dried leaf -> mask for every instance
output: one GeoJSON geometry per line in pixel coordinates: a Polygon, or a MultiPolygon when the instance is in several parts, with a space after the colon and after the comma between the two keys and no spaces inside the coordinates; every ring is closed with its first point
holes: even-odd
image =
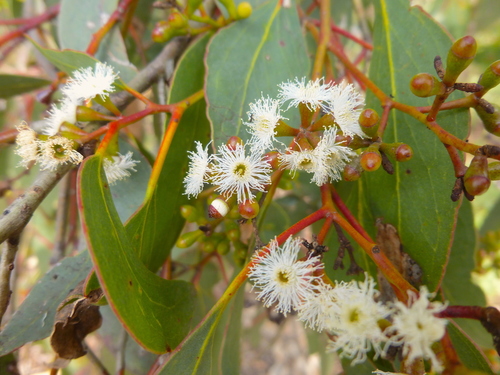
{"type": "Polygon", "coordinates": [[[83,296],[83,280],[76,288],[71,291],[66,299],[61,304],[56,315],[53,332],[50,341],[53,350],[57,353],[60,358],[69,359],[73,359],[78,358],[86,354],[85,347],[83,341],[88,334],[98,329],[102,323],[102,318],[99,310],[99,306],[93,305],[102,298],[103,294],[101,290],[94,290],[87,296],[83,296]]]}

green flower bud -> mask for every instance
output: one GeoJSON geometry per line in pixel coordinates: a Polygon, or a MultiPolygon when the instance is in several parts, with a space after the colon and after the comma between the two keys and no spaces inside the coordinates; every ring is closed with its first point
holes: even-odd
{"type": "Polygon", "coordinates": [[[237,8],[237,18],[240,19],[244,19],[250,17],[252,13],[253,9],[251,4],[247,2],[243,2],[239,4],[237,8]]]}
{"type": "Polygon", "coordinates": [[[445,75],[442,81],[448,86],[452,86],[458,77],[470,64],[473,60],[476,54],[477,46],[475,39],[471,36],[464,36],[456,41],[449,50],[445,75]]]}
{"type": "Polygon", "coordinates": [[[178,239],[176,243],[176,246],[180,248],[187,248],[191,246],[205,234],[200,230],[198,228],[197,230],[190,232],[185,233],[181,235],[178,239]]]}
{"type": "Polygon", "coordinates": [[[497,60],[489,66],[481,76],[478,83],[484,88],[481,92],[481,96],[492,88],[496,87],[500,82],[500,60],[497,60]]]}
{"type": "Polygon", "coordinates": [[[408,145],[403,143],[382,143],[379,148],[386,154],[390,156],[396,160],[402,162],[410,160],[413,156],[413,152],[412,148],[408,145]]]}
{"type": "Polygon", "coordinates": [[[445,85],[436,77],[430,74],[426,73],[419,73],[412,78],[410,82],[410,88],[413,94],[419,97],[427,97],[444,94],[446,90],[445,85]]]}
{"type": "Polygon", "coordinates": [[[493,113],[489,113],[481,106],[476,106],[475,109],[478,115],[482,121],[486,130],[492,134],[497,135],[495,136],[500,136],[500,110],[495,107],[495,111],[493,113]]]}

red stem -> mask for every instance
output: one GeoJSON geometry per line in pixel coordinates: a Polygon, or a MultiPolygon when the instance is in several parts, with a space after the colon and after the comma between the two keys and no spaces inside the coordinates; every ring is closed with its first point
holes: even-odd
{"type": "MultiPolygon", "coordinates": [[[[359,44],[366,49],[371,50],[373,50],[373,46],[369,43],[355,36],[346,30],[337,26],[333,24],[331,24],[331,30],[336,33],[340,34],[353,41],[359,44]]],[[[320,26],[320,21],[313,18],[312,23],[316,26],[320,26]]]]}
{"type": "Polygon", "coordinates": [[[333,186],[330,186],[330,190],[333,201],[335,205],[343,215],[349,223],[354,228],[368,241],[374,242],[369,235],[360,224],[345,204],[336,190],[333,186]]]}
{"type": "Polygon", "coordinates": [[[442,318],[461,318],[472,319],[480,321],[482,317],[484,308],[479,306],[462,306],[458,305],[456,306],[450,306],[446,307],[446,309],[439,313],[433,314],[437,317],[442,318]]]}
{"type": "Polygon", "coordinates": [[[86,52],[90,55],[94,55],[97,51],[102,40],[105,36],[112,28],[124,14],[130,5],[131,6],[136,0],[122,0],[118,5],[116,10],[112,14],[106,23],[97,32],[92,35],[91,41],[88,46],[86,52]]]}
{"type": "Polygon", "coordinates": [[[11,40],[21,37],[28,31],[53,18],[59,13],[60,7],[60,3],[49,8],[46,12],[42,14],[25,20],[24,25],[15,30],[8,33],[0,37],[0,47],[6,43],[11,40]]]}

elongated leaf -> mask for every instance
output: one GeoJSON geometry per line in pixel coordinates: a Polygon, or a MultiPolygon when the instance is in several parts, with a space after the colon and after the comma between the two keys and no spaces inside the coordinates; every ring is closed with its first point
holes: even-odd
{"type": "Polygon", "coordinates": [[[5,99],[17,95],[32,91],[50,84],[50,81],[44,79],[33,77],[18,75],[0,74],[0,98],[5,99]]]}
{"type": "Polygon", "coordinates": [[[31,41],[34,45],[52,64],[62,71],[70,75],[73,71],[83,67],[93,67],[98,60],[90,56],[85,53],[77,51],[69,50],[60,51],[42,47],[32,40],[31,41]]]}
{"type": "MultiPolygon", "coordinates": [[[[453,243],[445,276],[443,280],[442,287],[444,298],[452,305],[457,305],[486,306],[486,299],[482,290],[475,284],[471,281],[471,274],[474,267],[474,256],[476,245],[476,238],[472,213],[472,208],[469,201],[464,201],[459,211],[458,220],[453,243]]],[[[492,338],[481,325],[479,321],[468,319],[455,319],[456,323],[470,336],[471,336],[478,345],[492,349],[492,338]]]]}
{"type": "Polygon", "coordinates": [[[187,332],[193,308],[194,289],[190,284],[182,281],[164,280],[147,269],[138,258],[133,248],[114,206],[102,168],[102,158],[96,155],[87,159],[81,167],[78,179],[78,201],[84,230],[100,284],[109,303],[129,333],[145,348],[156,353],[162,353],[174,347],[180,342],[187,332]]]}
{"type": "MultiPolygon", "coordinates": [[[[183,182],[188,166],[188,155],[187,151],[195,148],[194,140],[207,144],[209,137],[209,125],[205,113],[206,109],[205,102],[201,100],[186,110],[179,124],[162,168],[159,178],[152,196],[130,220],[125,227],[140,258],[148,268],[155,271],[159,268],[170,252],[184,224],[184,220],[180,214],[180,206],[187,202],[187,197],[183,195],[184,189],[183,182]]],[[[207,35],[190,46],[181,59],[172,81],[169,103],[175,103],[202,89],[204,73],[204,68],[202,59],[209,36],[207,35]]]]}
{"type": "MultiPolygon", "coordinates": [[[[423,267],[423,281],[432,291],[438,287],[442,278],[452,238],[458,205],[449,199],[455,181],[454,172],[445,148],[433,133],[416,120],[398,111],[391,110],[383,142],[405,142],[413,148],[414,158],[406,163],[394,163],[395,175],[389,175],[381,169],[376,172],[363,175],[363,192],[366,196],[363,217],[365,227],[373,233],[374,219],[380,217],[397,228],[406,252],[423,267]]],[[[452,42],[441,28],[419,8],[410,8],[407,0],[377,0],[376,5],[376,19],[374,27],[374,49],[370,72],[371,79],[385,92],[392,95],[396,100],[407,104],[419,106],[430,104],[431,100],[414,97],[409,90],[409,79],[419,72],[433,72],[433,60],[436,55],[445,56],[452,42]]],[[[467,110],[441,111],[436,120],[445,129],[461,138],[467,137],[469,119],[467,110]]],[[[367,106],[376,109],[381,105],[372,95],[368,95],[367,106]]]]}
{"type": "Polygon", "coordinates": [[[485,357],[476,347],[455,325],[450,323],[447,327],[447,330],[453,343],[453,345],[462,363],[470,370],[479,370],[489,374],[494,374],[485,357]]]}
{"type": "Polygon", "coordinates": [[[309,69],[309,62],[295,7],[283,8],[277,0],[270,0],[254,11],[250,18],[234,23],[218,32],[211,41],[206,59],[207,69],[206,95],[213,132],[212,136],[217,145],[226,142],[229,137],[236,135],[247,140],[249,135],[242,127],[242,120],[249,108],[249,103],[259,99],[262,93],[273,96],[278,92],[277,84],[287,80],[306,75],[309,69]]]}
{"type": "Polygon", "coordinates": [[[29,342],[43,339],[49,336],[52,330],[56,311],[58,306],[72,289],[89,273],[92,265],[88,252],[85,251],[77,256],[64,259],[47,273],[40,280],[32,289],[30,293],[0,333],[0,356],[4,355],[16,349],[29,342]]]}
{"type": "Polygon", "coordinates": [[[176,349],[162,368],[157,374],[168,375],[181,374],[185,375],[218,374],[225,374],[229,375],[239,373],[239,340],[241,320],[241,309],[244,297],[244,288],[240,288],[231,304],[222,303],[208,314],[204,319],[176,349]]]}
{"type": "MultiPolygon", "coordinates": [[[[61,49],[70,49],[82,51],[86,51],[94,33],[98,31],[107,21],[109,17],[116,8],[119,0],[85,0],[85,10],[82,12],[82,2],[78,0],[62,0],[60,12],[57,20],[58,24],[58,35],[61,49]]],[[[116,25],[102,40],[95,56],[98,60],[109,63],[117,69],[120,73],[120,77],[126,82],[133,78],[137,72],[136,68],[129,62],[125,46],[118,27],[116,25]]]]}

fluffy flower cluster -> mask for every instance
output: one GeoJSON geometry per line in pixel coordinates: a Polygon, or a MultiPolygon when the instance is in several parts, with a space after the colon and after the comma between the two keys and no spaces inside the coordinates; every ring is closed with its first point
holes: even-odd
{"type": "Polygon", "coordinates": [[[225,145],[218,147],[218,153],[209,156],[208,151],[208,144],[204,149],[200,142],[196,142],[197,148],[196,152],[189,152],[190,164],[189,172],[184,180],[185,188],[185,193],[189,196],[197,196],[203,189],[204,183],[211,183],[216,186],[216,190],[225,196],[229,197],[236,193],[238,203],[242,203],[246,201],[251,201],[255,198],[254,191],[265,191],[265,186],[271,182],[270,176],[271,168],[261,155],[254,153],[247,154],[246,150],[244,145],[238,144],[233,147],[225,145]]]}
{"type": "Polygon", "coordinates": [[[31,162],[39,163],[41,170],[54,170],[60,165],[71,163],[77,165],[83,160],[83,156],[75,149],[78,144],[62,136],[53,136],[49,137],[44,140],[38,139],[36,132],[31,129],[27,124],[24,123],[16,127],[19,133],[16,139],[17,147],[15,151],[22,158],[20,165],[27,168],[31,162]]]}
{"type": "MultiPolygon", "coordinates": [[[[59,106],[53,105],[49,111],[49,115],[44,121],[41,137],[25,123],[16,127],[19,133],[16,139],[17,147],[15,151],[22,158],[20,165],[27,167],[33,162],[39,164],[41,170],[54,170],[60,165],[70,163],[77,165],[83,160],[83,156],[75,149],[79,146],[76,142],[57,134],[64,122],[75,124],[77,106],[83,104],[88,100],[98,96],[103,100],[114,90],[113,83],[117,79],[117,75],[109,65],[99,62],[93,67],[83,68],[75,72],[62,89],[63,98],[59,106]]],[[[132,153],[130,152],[125,155],[118,154],[104,160],[104,168],[110,185],[119,180],[129,177],[138,161],[132,160],[132,153]]]]}
{"type": "Polygon", "coordinates": [[[400,346],[409,364],[418,358],[423,358],[431,361],[434,371],[439,372],[443,367],[430,347],[444,336],[447,320],[434,316],[447,306],[439,302],[429,302],[433,295],[428,293],[426,287],[422,287],[418,297],[411,292],[408,306],[400,302],[384,304],[378,300],[379,293],[375,288],[375,280],[366,274],[365,281],[340,282],[333,286],[325,283],[316,273],[323,268],[319,258],[311,257],[304,260],[297,260],[301,241],[289,239],[280,248],[275,241],[271,242],[268,253],[254,257],[252,266],[248,274],[254,288],[259,290],[257,299],[262,300],[265,306],[276,305],[276,310],[286,315],[293,310],[297,311],[299,320],[303,321],[306,327],[319,331],[325,330],[333,337],[328,346],[328,351],[340,351],[342,356],[352,359],[352,365],[366,361],[369,350],[374,350],[376,357],[383,356],[391,346],[400,346]]]}
{"type": "Polygon", "coordinates": [[[66,83],[62,89],[63,97],[59,105],[54,104],[49,112],[49,116],[45,120],[42,134],[53,136],[58,133],[61,125],[65,122],[76,124],[76,110],[78,105],[82,105],[88,100],[99,96],[104,100],[114,89],[113,84],[117,76],[112,67],[104,63],[99,62],[93,67],[82,68],[74,72],[72,77],[66,83]]]}
{"type": "MultiPolygon", "coordinates": [[[[310,181],[320,186],[331,180],[340,180],[342,172],[345,166],[355,154],[353,150],[336,142],[336,138],[339,131],[348,136],[365,136],[358,124],[358,120],[364,101],[353,85],[347,84],[334,85],[329,83],[325,84],[323,78],[307,82],[304,79],[286,82],[279,85],[280,90],[277,99],[263,96],[249,105],[248,122],[244,122],[251,137],[247,144],[249,151],[248,155],[245,146],[239,146],[235,149],[231,149],[227,146],[220,146],[216,155],[209,156],[207,147],[203,148],[201,144],[197,143],[196,152],[189,152],[190,168],[184,182],[186,195],[197,196],[203,189],[205,183],[216,184],[216,190],[227,196],[237,193],[239,203],[248,200],[252,201],[254,197],[252,190],[264,191],[265,185],[269,183],[271,169],[265,161],[264,153],[273,150],[279,150],[279,159],[280,167],[295,172],[301,170],[314,175],[310,181]],[[276,139],[279,130],[293,129],[283,122],[287,119],[281,115],[281,107],[288,102],[288,107],[305,106],[309,111],[321,110],[334,120],[314,142],[302,146],[297,143],[297,147],[287,148],[276,139]]],[[[299,131],[295,128],[291,133],[299,131]]]]}

